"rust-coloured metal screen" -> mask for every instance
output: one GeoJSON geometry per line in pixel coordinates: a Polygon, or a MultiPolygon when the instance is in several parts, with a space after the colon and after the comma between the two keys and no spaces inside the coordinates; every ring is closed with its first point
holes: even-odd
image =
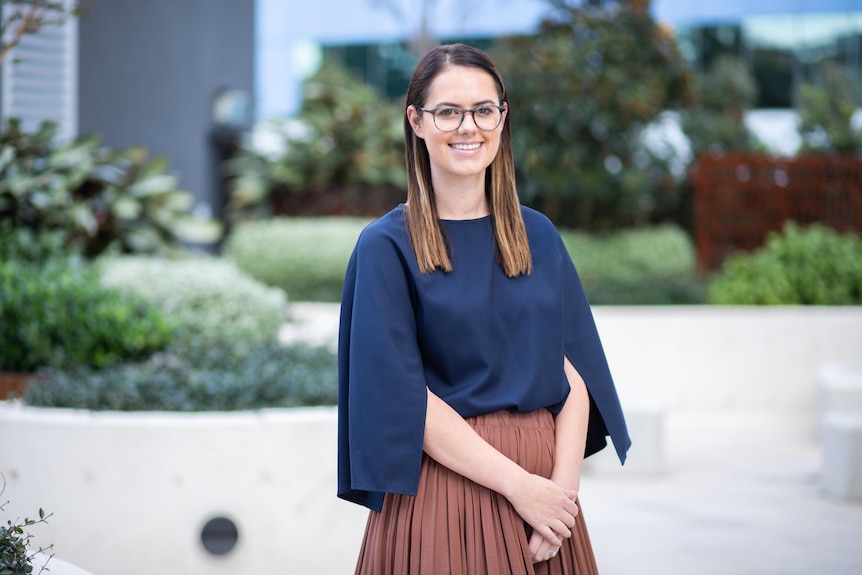
{"type": "Polygon", "coordinates": [[[699,270],[704,273],[719,269],[725,257],[736,251],[756,249],[762,245],[768,232],[780,230],[788,219],[804,225],[819,221],[843,232],[862,232],[862,157],[844,156],[806,156],[795,158],[773,158],[765,155],[731,154],[719,157],[702,156],[692,175],[695,187],[694,210],[694,228],[699,270]]]}

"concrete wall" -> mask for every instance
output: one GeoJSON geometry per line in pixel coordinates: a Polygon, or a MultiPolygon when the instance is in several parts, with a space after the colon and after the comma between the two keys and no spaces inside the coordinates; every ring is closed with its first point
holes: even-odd
{"type": "Polygon", "coordinates": [[[87,3],[86,13],[80,18],[79,41],[79,132],[83,134],[100,133],[104,144],[115,147],[144,146],[154,155],[167,155],[172,170],[179,174],[181,188],[192,191],[197,201],[211,202],[214,191],[213,157],[210,142],[212,101],[217,91],[224,87],[244,90],[254,99],[254,60],[255,0],[111,0],[87,3]]]}
{"type": "Polygon", "coordinates": [[[681,306],[677,307],[598,307],[593,312],[622,400],[648,398],[661,401],[667,409],[764,409],[814,410],[816,406],[816,377],[819,366],[834,362],[862,361],[862,307],[756,307],[681,306]]]}
{"type": "MultiPolygon", "coordinates": [[[[37,532],[39,543],[54,542],[57,555],[98,575],[282,573],[333,575],[352,572],[366,517],[365,509],[336,499],[336,416],[334,408],[228,413],[103,413],[31,408],[0,401],[0,470],[9,482],[3,499],[10,499],[9,516],[33,516],[40,506],[54,513],[50,524],[37,532]],[[219,558],[204,551],[199,534],[206,520],[217,515],[229,516],[239,527],[239,545],[230,553],[219,558]]],[[[862,349],[862,308],[604,308],[594,310],[626,412],[635,413],[659,403],[669,411],[770,409],[812,415],[816,410],[817,368],[826,362],[859,360],[862,349]]],[[[334,336],[338,307],[315,305],[297,316],[323,318],[317,334],[334,336]]],[[[611,466],[597,461],[588,471],[603,473],[611,466]]],[[[661,445],[653,445],[651,453],[660,453],[661,445]]],[[[642,433],[634,442],[646,443],[642,433]]]]}
{"type": "Polygon", "coordinates": [[[54,514],[49,525],[33,529],[38,544],[53,544],[56,555],[97,575],[228,575],[258,573],[337,575],[353,571],[367,514],[361,507],[336,499],[336,418],[334,408],[262,411],[258,413],[92,413],[71,410],[24,408],[0,401],[0,437],[21,439],[0,442],[0,470],[7,478],[8,517],[36,516],[39,506],[54,514]],[[207,553],[199,538],[204,524],[214,516],[227,516],[239,527],[237,547],[222,557],[207,553]]]}

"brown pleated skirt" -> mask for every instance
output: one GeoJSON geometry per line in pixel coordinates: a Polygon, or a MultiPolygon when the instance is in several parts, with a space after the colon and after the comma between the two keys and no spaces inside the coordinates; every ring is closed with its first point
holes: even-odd
{"type": "MultiPolygon", "coordinates": [[[[417,496],[386,494],[381,512],[370,512],[356,571],[357,575],[593,575],[598,572],[582,511],[578,514],[572,537],[565,540],[556,557],[536,564],[531,562],[528,546],[530,530],[505,497],[473,482],[437,463],[426,455],[423,459],[417,496]]],[[[468,423],[488,442],[530,472],[549,478],[553,465],[554,441],[554,419],[545,409],[529,413],[499,412],[468,419],[468,423]]]]}

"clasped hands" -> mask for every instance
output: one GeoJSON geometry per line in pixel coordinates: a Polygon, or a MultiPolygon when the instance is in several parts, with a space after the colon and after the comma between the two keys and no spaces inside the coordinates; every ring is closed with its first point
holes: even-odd
{"type": "Polygon", "coordinates": [[[571,537],[576,517],[579,511],[575,502],[577,495],[576,490],[562,488],[549,479],[533,474],[527,474],[510,500],[517,513],[534,529],[529,544],[532,562],[537,563],[549,559],[555,555],[565,539],[571,537]]]}

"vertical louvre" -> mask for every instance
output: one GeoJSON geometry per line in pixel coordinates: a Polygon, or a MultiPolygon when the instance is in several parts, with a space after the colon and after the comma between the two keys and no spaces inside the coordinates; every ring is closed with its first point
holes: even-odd
{"type": "Polygon", "coordinates": [[[77,24],[73,17],[61,24],[45,26],[33,34],[25,34],[2,63],[2,95],[0,99],[0,116],[4,121],[12,117],[20,118],[25,130],[34,130],[44,121],[49,120],[58,123],[58,140],[65,141],[73,138],[77,131],[77,57],[77,24]]]}

